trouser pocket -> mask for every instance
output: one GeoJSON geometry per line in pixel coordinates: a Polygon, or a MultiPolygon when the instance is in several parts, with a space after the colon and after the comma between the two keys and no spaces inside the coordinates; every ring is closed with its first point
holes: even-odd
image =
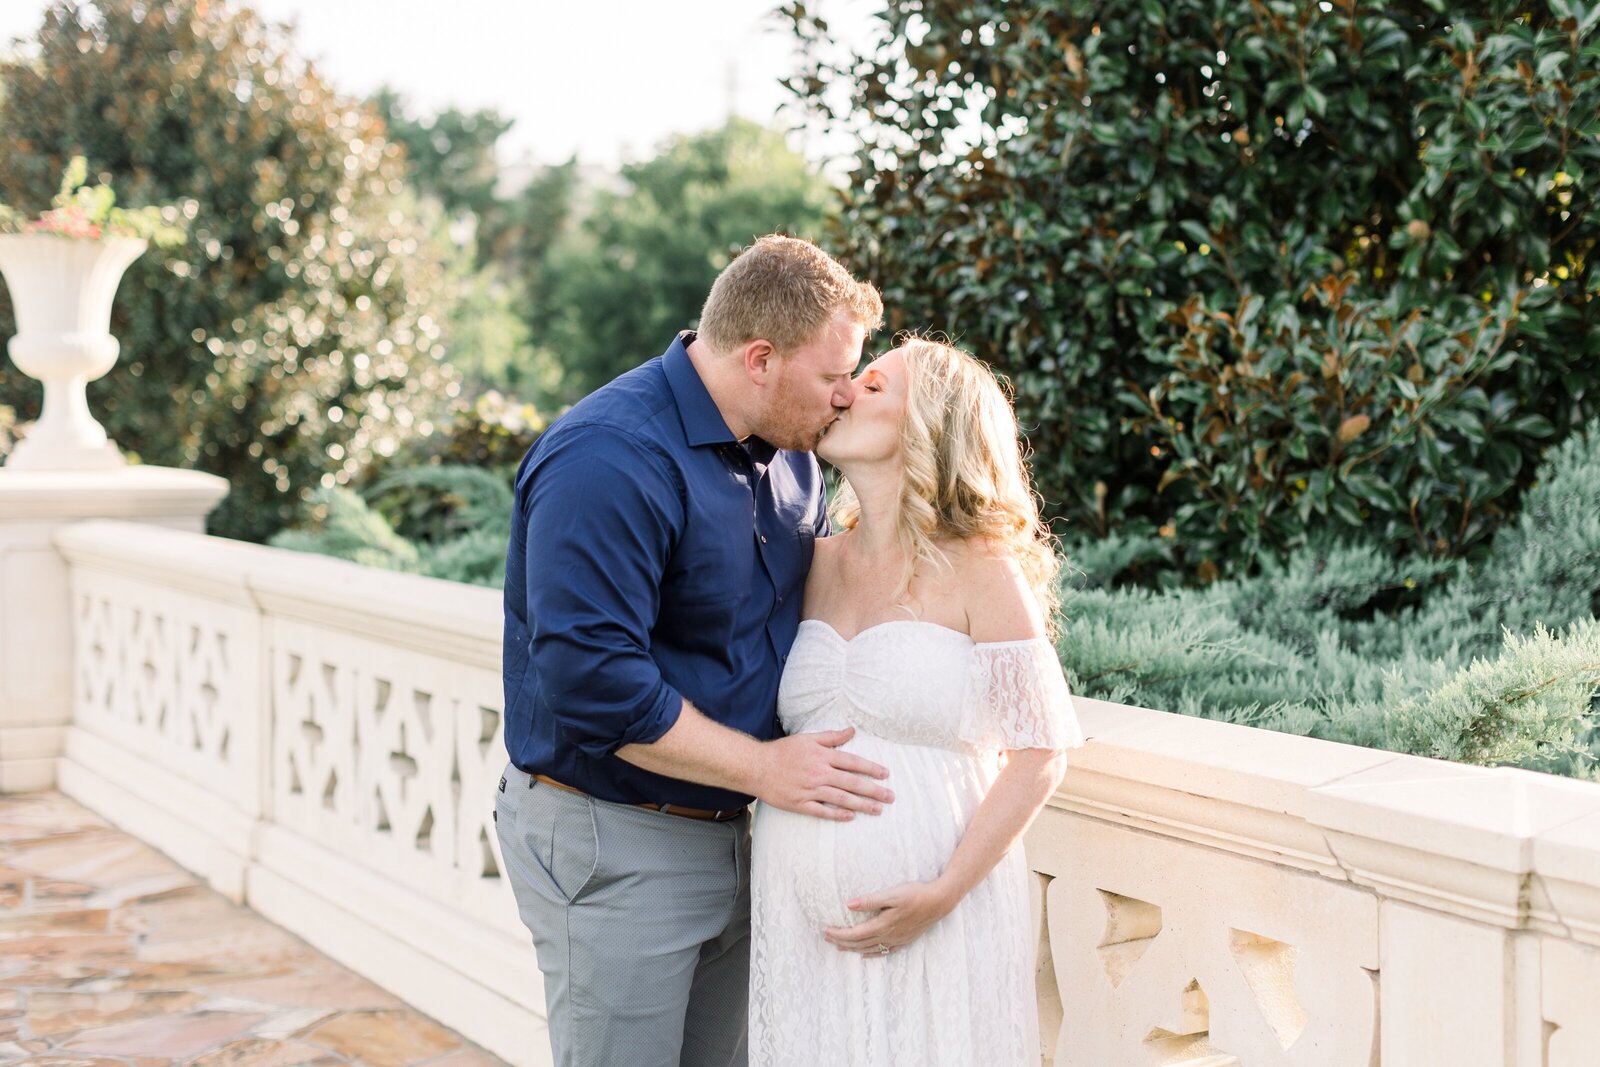
{"type": "Polygon", "coordinates": [[[519,772],[509,782],[506,792],[496,794],[496,825],[514,891],[532,891],[561,904],[576,903],[594,880],[599,858],[599,844],[593,799],[537,782],[529,786],[527,777],[519,772]]]}

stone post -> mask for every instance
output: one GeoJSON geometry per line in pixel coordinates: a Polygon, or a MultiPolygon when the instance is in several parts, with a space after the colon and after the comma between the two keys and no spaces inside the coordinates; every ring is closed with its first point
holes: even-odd
{"type": "Polygon", "coordinates": [[[0,793],[47,789],[55,786],[55,765],[73,706],[72,616],[66,563],[53,544],[54,535],[63,525],[90,518],[114,518],[203,533],[205,518],[228,492],[226,480],[203,472],[135,465],[107,470],[16,470],[0,467],[0,793]]]}

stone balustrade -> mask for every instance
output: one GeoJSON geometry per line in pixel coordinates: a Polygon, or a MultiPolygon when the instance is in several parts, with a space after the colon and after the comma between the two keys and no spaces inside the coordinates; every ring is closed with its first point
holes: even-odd
{"type": "MultiPolygon", "coordinates": [[[[1037,888],[1043,1062],[1072,1067],[1376,1067],[1576,1067],[1597,1062],[1600,1020],[1600,785],[1444,763],[1083,699],[1078,708],[1090,739],[1026,841],[1037,888]]],[[[59,769],[60,788],[394,993],[516,1064],[547,1064],[541,979],[504,878],[491,818],[493,789],[502,768],[499,592],[152,526],[96,519],[62,527],[53,538],[68,567],[72,628],[72,716],[59,769]]]]}

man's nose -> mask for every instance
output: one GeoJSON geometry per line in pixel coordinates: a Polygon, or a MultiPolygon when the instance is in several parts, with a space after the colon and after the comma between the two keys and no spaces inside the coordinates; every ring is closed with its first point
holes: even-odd
{"type": "Polygon", "coordinates": [[[849,383],[836,390],[833,399],[833,406],[841,411],[850,408],[856,396],[856,389],[854,383],[849,383]]]}

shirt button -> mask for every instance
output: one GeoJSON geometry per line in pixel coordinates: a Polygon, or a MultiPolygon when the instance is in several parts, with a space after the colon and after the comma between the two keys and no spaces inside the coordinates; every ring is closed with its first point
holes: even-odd
{"type": "Polygon", "coordinates": [[[765,535],[760,535],[760,539],[761,543],[765,544],[767,543],[767,539],[765,535]]]}

